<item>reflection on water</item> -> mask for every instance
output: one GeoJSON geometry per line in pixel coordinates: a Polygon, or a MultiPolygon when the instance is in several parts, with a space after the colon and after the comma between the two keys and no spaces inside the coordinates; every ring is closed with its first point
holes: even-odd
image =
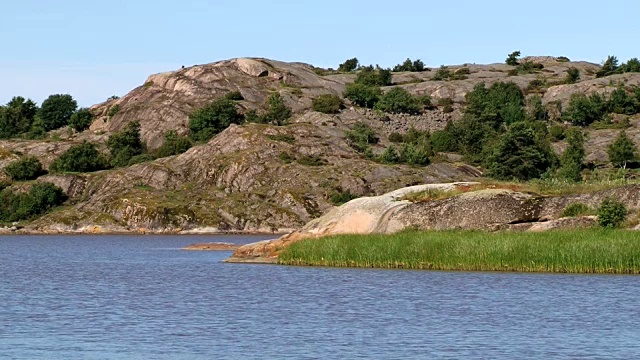
{"type": "Polygon", "coordinates": [[[176,250],[190,243],[214,241],[245,243],[270,237],[173,237],[169,236],[33,237],[0,237],[0,358],[5,359],[222,359],[323,358],[332,359],[375,358],[636,358],[640,356],[639,309],[640,277],[479,273],[303,268],[221,263],[230,252],[188,252],[176,250]]]}

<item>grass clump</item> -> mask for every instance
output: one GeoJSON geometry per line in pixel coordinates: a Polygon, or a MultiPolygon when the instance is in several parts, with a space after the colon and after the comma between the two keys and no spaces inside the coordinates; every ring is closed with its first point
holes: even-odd
{"type": "Polygon", "coordinates": [[[287,134],[277,134],[273,135],[267,135],[268,138],[273,141],[284,142],[289,144],[293,144],[296,140],[294,136],[287,134]]]}
{"type": "Polygon", "coordinates": [[[477,231],[405,232],[392,235],[346,235],[307,240],[295,243],[283,250],[279,257],[279,263],[288,265],[377,268],[477,271],[497,271],[582,273],[640,274],[640,239],[635,232],[620,230],[600,229],[590,230],[556,231],[543,233],[511,232],[489,233],[477,231]]]}

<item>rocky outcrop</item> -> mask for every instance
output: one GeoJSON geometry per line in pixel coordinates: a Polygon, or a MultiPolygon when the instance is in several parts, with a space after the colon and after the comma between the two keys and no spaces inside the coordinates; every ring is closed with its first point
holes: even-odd
{"type": "Polygon", "coordinates": [[[181,250],[196,251],[232,251],[238,249],[240,245],[236,245],[231,243],[201,243],[197,244],[193,244],[185,247],[181,250]]]}
{"type": "Polygon", "coordinates": [[[569,218],[561,218],[560,214],[565,207],[574,202],[581,202],[596,207],[607,197],[614,197],[624,202],[630,210],[640,210],[640,187],[635,185],[586,194],[546,197],[504,189],[478,189],[465,183],[453,183],[451,184],[435,184],[405,188],[381,196],[354,200],[310,222],[300,230],[271,241],[265,241],[240,247],[228,261],[235,262],[275,262],[280,251],[291,244],[301,240],[339,234],[389,234],[409,229],[432,230],[471,229],[492,231],[499,230],[530,231],[546,231],[556,229],[569,229],[589,227],[597,224],[597,218],[592,216],[569,218]],[[412,203],[402,199],[403,195],[423,191],[428,189],[437,189],[444,192],[457,192],[438,200],[424,201],[412,203]]]}

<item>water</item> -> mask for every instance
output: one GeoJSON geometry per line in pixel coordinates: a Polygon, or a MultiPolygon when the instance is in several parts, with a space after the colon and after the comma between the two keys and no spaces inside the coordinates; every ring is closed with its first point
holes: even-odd
{"type": "Polygon", "coordinates": [[[436,272],[306,268],[220,263],[230,252],[184,252],[176,249],[191,243],[207,241],[251,242],[260,237],[124,237],[120,236],[32,237],[0,237],[0,359],[357,359],[416,359],[613,358],[627,359],[640,357],[639,297],[640,277],[436,272]]]}

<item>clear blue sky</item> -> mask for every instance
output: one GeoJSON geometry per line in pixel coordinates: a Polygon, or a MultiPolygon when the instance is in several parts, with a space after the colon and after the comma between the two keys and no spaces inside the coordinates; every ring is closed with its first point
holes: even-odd
{"type": "Polygon", "coordinates": [[[79,0],[22,0],[3,3],[1,7],[0,36],[0,103],[5,104],[14,94],[29,97],[39,102],[51,93],[71,93],[84,107],[102,101],[111,95],[122,95],[144,82],[148,74],[236,57],[253,56],[288,61],[299,61],[325,67],[334,67],[347,58],[357,56],[362,62],[391,66],[409,57],[422,59],[427,65],[503,62],[509,52],[520,49],[524,55],[563,55],[575,60],[584,60],[598,63],[612,53],[622,61],[640,56],[640,50],[637,46],[640,33],[637,16],[640,12],[640,1],[624,0],[609,4],[604,1],[564,1],[560,0],[510,1],[432,1],[330,0],[318,1],[288,0],[126,0],[95,1],[79,0]]]}

